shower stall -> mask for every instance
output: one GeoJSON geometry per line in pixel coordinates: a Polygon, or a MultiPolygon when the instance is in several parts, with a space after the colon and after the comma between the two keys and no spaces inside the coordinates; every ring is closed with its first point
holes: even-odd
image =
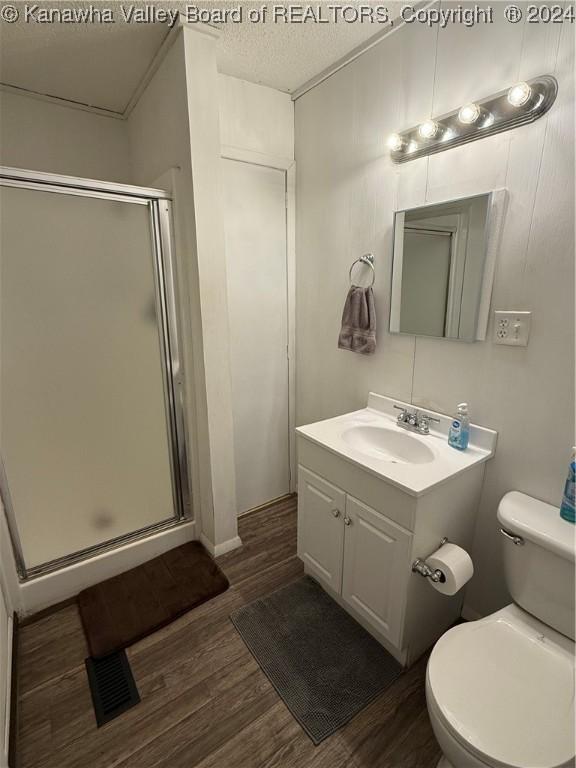
{"type": "Polygon", "coordinates": [[[157,190],[0,167],[0,489],[20,578],[24,582],[183,523],[191,518],[184,412],[183,382],[176,305],[174,254],[171,245],[171,204],[166,193],[157,190]]]}

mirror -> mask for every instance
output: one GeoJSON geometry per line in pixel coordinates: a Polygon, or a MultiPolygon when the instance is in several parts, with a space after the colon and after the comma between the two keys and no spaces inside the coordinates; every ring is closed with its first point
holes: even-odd
{"type": "Polygon", "coordinates": [[[468,341],[485,339],[493,277],[497,234],[501,217],[503,191],[395,212],[394,245],[390,332],[439,337],[468,341]]]}

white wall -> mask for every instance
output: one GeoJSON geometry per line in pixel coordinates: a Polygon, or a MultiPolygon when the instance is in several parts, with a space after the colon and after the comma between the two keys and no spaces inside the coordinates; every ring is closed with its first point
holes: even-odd
{"type": "Polygon", "coordinates": [[[294,157],[294,105],[290,95],[268,87],[248,82],[227,75],[219,74],[220,139],[224,155],[229,148],[241,149],[254,154],[255,162],[260,154],[291,161],[294,157]]]}
{"type": "Polygon", "coordinates": [[[479,512],[474,551],[476,574],[467,594],[468,610],[486,615],[507,602],[496,517],[497,502],[507,490],[517,489],[559,505],[574,428],[574,323],[573,32],[570,25],[510,25],[497,15],[495,24],[471,28],[455,25],[439,31],[418,25],[405,26],[296,101],[297,223],[297,421],[302,424],[362,407],[370,390],[449,413],[463,400],[469,401],[473,420],[500,431],[497,453],[487,469],[479,512]],[[486,342],[467,343],[388,334],[393,212],[398,209],[501,188],[508,187],[510,199],[496,271],[492,308],[533,310],[531,342],[526,349],[496,346],[491,342],[492,320],[486,342]],[[506,87],[518,80],[555,72],[560,84],[559,98],[548,116],[531,125],[398,167],[391,164],[385,144],[387,135],[506,87]],[[338,350],[336,345],[350,262],[365,251],[375,251],[378,348],[373,358],[338,350]]]}
{"type": "Polygon", "coordinates": [[[202,531],[209,545],[216,547],[237,539],[236,522],[231,403],[223,223],[219,211],[219,164],[220,160],[217,75],[214,37],[184,27],[177,35],[173,44],[128,119],[134,177],[139,184],[162,183],[173,192],[175,205],[175,232],[186,382],[191,458],[192,487],[196,511],[200,510],[202,531]]]}
{"type": "Polygon", "coordinates": [[[125,121],[6,91],[0,91],[0,164],[13,167],[126,183],[130,183],[132,177],[130,163],[127,127],[125,121]]]}
{"type": "Polygon", "coordinates": [[[3,504],[0,499],[0,586],[4,589],[6,599],[9,601],[11,609],[16,610],[20,609],[20,596],[16,564],[14,557],[3,504]]]}
{"type": "MultiPolygon", "coordinates": [[[[173,195],[175,225],[174,229],[181,331],[183,336],[183,354],[186,388],[187,419],[193,515],[212,508],[211,478],[208,458],[200,446],[209,444],[207,419],[197,418],[197,412],[205,414],[205,389],[201,384],[204,374],[201,354],[196,352],[202,345],[200,306],[196,296],[198,288],[196,261],[194,255],[194,224],[189,212],[193,207],[193,196],[183,37],[180,33],[128,118],[131,160],[135,183],[146,185],[163,184],[173,195]]],[[[211,514],[205,512],[202,527],[209,530],[211,514]]]]}
{"type": "Polygon", "coordinates": [[[224,203],[221,184],[220,149],[219,91],[216,53],[218,33],[210,27],[185,26],[183,32],[185,59],[194,202],[195,237],[200,309],[202,317],[203,351],[207,415],[210,437],[210,452],[212,479],[214,536],[211,540],[215,548],[215,554],[221,554],[241,543],[237,535],[236,496],[233,439],[233,428],[224,224],[224,203]]]}

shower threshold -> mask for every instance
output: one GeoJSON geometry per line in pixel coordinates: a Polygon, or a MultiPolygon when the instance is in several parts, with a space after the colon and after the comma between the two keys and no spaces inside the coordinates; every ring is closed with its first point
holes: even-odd
{"type": "Polygon", "coordinates": [[[192,522],[186,518],[177,519],[173,517],[153,524],[144,528],[128,533],[81,550],[26,569],[25,572],[19,572],[19,581],[25,582],[82,562],[98,555],[112,551],[124,545],[129,544],[145,539],[154,534],[192,522]]]}

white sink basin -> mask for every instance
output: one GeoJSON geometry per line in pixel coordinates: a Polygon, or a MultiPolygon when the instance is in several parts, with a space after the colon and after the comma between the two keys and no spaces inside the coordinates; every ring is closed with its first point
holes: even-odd
{"type": "Polygon", "coordinates": [[[470,442],[466,451],[458,451],[448,445],[448,434],[452,417],[425,409],[427,413],[435,419],[428,435],[409,432],[398,425],[396,405],[413,410],[413,405],[375,394],[370,392],[367,408],[296,428],[298,436],[323,448],[400,488],[411,495],[419,496],[439,484],[477,464],[488,460],[494,453],[497,435],[494,431],[474,424],[470,425],[470,442]]]}
{"type": "Polygon", "coordinates": [[[342,432],[342,439],[354,449],[367,455],[379,458],[394,463],[425,464],[434,461],[434,454],[431,449],[418,439],[408,434],[399,432],[385,427],[375,426],[354,426],[342,432]]]}

